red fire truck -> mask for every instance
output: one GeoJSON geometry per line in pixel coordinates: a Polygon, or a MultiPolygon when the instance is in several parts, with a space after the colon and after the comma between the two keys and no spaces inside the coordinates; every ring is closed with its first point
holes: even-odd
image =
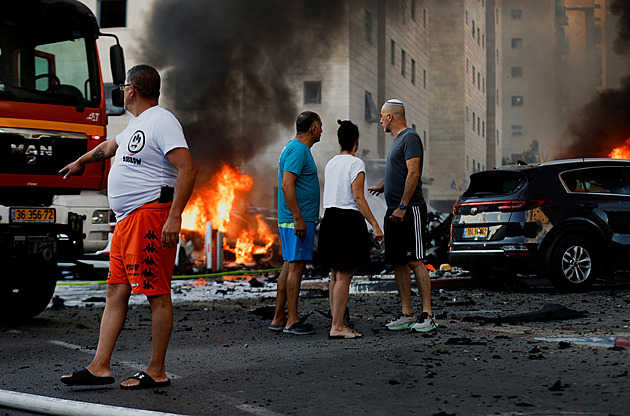
{"type": "MultiPolygon", "coordinates": [[[[14,320],[37,315],[47,306],[53,294],[58,275],[57,263],[75,261],[84,251],[95,251],[106,246],[109,227],[109,208],[104,190],[109,167],[108,163],[93,163],[86,166],[83,173],[64,180],[59,170],[106,139],[107,112],[105,91],[101,73],[96,41],[99,36],[114,36],[101,33],[94,15],[84,4],[73,0],[1,0],[0,5],[0,265],[0,319],[14,320]]],[[[117,39],[110,51],[113,85],[124,83],[125,73],[122,50],[117,39]]],[[[122,107],[122,96],[119,90],[113,88],[112,101],[114,106],[122,107]]]]}

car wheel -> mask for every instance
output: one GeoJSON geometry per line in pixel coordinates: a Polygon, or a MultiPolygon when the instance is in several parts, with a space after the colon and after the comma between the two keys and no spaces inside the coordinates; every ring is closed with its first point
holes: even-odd
{"type": "Polygon", "coordinates": [[[598,276],[601,265],[600,255],[592,244],[587,239],[580,237],[569,237],[560,241],[556,244],[551,256],[551,278],[552,282],[557,289],[572,291],[582,290],[591,286],[594,281],[598,276]]]}

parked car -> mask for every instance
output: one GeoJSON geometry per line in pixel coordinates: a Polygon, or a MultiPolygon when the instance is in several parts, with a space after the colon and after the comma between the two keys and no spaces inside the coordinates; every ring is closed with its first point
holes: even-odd
{"type": "Polygon", "coordinates": [[[612,271],[628,267],[630,260],[630,160],[606,159],[573,159],[553,161],[539,164],[519,164],[476,173],[470,176],[470,185],[454,205],[449,254],[450,263],[470,271],[473,278],[479,285],[487,285],[498,279],[506,279],[521,274],[536,274],[549,278],[557,288],[567,290],[583,289],[591,285],[596,278],[610,276],[612,271]]]}

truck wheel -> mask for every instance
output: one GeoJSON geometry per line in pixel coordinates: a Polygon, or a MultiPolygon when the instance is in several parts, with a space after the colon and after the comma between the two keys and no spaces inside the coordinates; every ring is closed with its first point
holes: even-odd
{"type": "Polygon", "coordinates": [[[583,290],[591,286],[599,274],[602,266],[601,255],[587,239],[577,236],[571,236],[559,241],[552,250],[550,261],[550,269],[552,282],[557,289],[564,291],[578,291],[583,290]]]}
{"type": "Polygon", "coordinates": [[[27,271],[15,271],[11,277],[12,283],[10,286],[5,286],[0,289],[0,320],[9,323],[13,323],[29,319],[39,314],[46,308],[53,296],[55,289],[58,276],[58,272],[56,263],[37,266],[30,266],[31,270],[27,271]]]}

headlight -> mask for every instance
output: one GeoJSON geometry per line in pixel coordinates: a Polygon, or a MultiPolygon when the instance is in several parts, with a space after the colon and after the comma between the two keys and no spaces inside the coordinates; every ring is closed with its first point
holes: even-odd
{"type": "Polygon", "coordinates": [[[92,224],[108,224],[109,222],[109,211],[107,210],[97,210],[93,212],[92,217],[92,224]]]}

